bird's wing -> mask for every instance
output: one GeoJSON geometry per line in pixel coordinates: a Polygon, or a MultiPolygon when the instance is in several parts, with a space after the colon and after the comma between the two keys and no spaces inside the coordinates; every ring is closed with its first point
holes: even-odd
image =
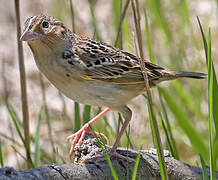
{"type": "MultiPolygon", "coordinates": [[[[101,42],[94,40],[86,38],[81,38],[73,47],[73,57],[71,57],[71,63],[79,69],[81,69],[84,73],[83,78],[89,80],[97,80],[114,83],[123,84],[130,84],[141,83],[144,81],[140,66],[139,58],[127,52],[120,50],[101,42]]],[[[147,70],[149,80],[154,80],[159,79],[163,74],[159,71],[163,69],[163,68],[159,66],[153,64],[149,62],[144,62],[147,70]]]]}

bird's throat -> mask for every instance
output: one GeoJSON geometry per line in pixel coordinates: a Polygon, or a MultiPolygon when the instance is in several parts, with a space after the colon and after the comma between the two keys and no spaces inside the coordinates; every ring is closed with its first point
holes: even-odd
{"type": "Polygon", "coordinates": [[[63,52],[66,47],[66,45],[65,44],[61,42],[47,41],[40,40],[37,40],[33,41],[29,41],[28,44],[34,55],[36,61],[43,61],[47,59],[49,58],[47,57],[51,57],[60,53],[63,52]]]}

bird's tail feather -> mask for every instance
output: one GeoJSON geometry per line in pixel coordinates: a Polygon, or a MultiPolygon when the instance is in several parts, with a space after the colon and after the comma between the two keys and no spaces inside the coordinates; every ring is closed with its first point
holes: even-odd
{"type": "Polygon", "coordinates": [[[176,71],[172,71],[172,73],[174,73],[176,77],[180,78],[178,77],[191,78],[198,79],[202,79],[206,78],[207,74],[196,72],[190,72],[176,71]]]}

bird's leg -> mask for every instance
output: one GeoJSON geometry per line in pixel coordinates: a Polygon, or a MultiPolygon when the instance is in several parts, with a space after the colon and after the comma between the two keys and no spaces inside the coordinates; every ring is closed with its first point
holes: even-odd
{"type": "Polygon", "coordinates": [[[132,158],[126,157],[117,153],[116,151],[119,144],[121,138],[131,119],[132,115],[132,112],[126,105],[121,112],[125,120],[123,125],[119,133],[118,134],[118,135],[112,148],[109,153],[112,155],[110,156],[112,156],[123,159],[127,160],[131,162],[134,161],[132,158]]]}
{"type": "MultiPolygon", "coordinates": [[[[132,162],[135,160],[129,157],[126,157],[122,155],[117,153],[116,151],[119,144],[121,138],[131,119],[132,113],[130,109],[126,106],[122,109],[122,111],[121,112],[125,119],[124,123],[119,133],[118,134],[118,135],[112,148],[110,149],[109,154],[111,156],[127,160],[128,161],[132,162]]],[[[105,159],[104,155],[98,155],[98,156],[91,158],[90,158],[83,160],[83,162],[92,161],[98,160],[99,161],[105,160],[105,159]]]]}
{"type": "Polygon", "coordinates": [[[128,116],[128,119],[125,119],[124,123],[119,133],[118,134],[118,135],[112,148],[110,151],[111,154],[112,152],[112,154],[116,152],[118,146],[121,138],[130,121],[131,120],[131,116],[130,119],[128,116]]]}
{"type": "Polygon", "coordinates": [[[68,142],[69,141],[73,139],[70,152],[70,156],[71,158],[74,152],[74,148],[77,142],[79,143],[77,144],[81,144],[83,139],[84,139],[86,133],[88,132],[97,135],[95,136],[99,136],[103,138],[103,139],[107,139],[104,134],[96,132],[90,129],[90,126],[94,124],[94,123],[108,112],[111,110],[108,108],[105,109],[105,110],[100,113],[95,117],[92,119],[87,123],[77,132],[67,137],[68,142]]]}

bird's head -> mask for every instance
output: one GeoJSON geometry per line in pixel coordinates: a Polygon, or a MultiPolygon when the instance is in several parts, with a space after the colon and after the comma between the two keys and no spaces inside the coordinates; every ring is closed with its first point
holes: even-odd
{"type": "Polygon", "coordinates": [[[70,30],[67,29],[61,21],[50,16],[42,15],[36,15],[38,16],[33,16],[29,18],[26,20],[24,30],[20,38],[20,40],[25,41],[27,41],[31,48],[36,48],[37,46],[41,46],[44,48],[49,47],[47,48],[53,49],[57,49],[61,47],[66,46],[68,42],[69,44],[70,38],[70,30]]]}

